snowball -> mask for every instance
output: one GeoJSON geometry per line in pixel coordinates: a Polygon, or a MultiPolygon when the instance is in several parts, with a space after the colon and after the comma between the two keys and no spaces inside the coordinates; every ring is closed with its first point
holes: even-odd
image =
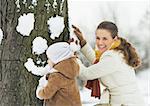
{"type": "Polygon", "coordinates": [[[32,52],[39,55],[45,52],[45,51],[48,47],[47,42],[47,40],[42,38],[43,37],[37,37],[33,40],[32,44],[33,42],[32,48],[32,52]]]}
{"type": "Polygon", "coordinates": [[[51,37],[50,35],[51,39],[55,39],[55,37],[59,37],[62,32],[63,32],[64,26],[64,18],[59,16],[55,16],[57,17],[53,17],[49,18],[49,21],[48,19],[47,24],[50,26],[48,27],[51,33],[51,37]]]}
{"type": "Polygon", "coordinates": [[[25,14],[21,15],[18,19],[19,23],[18,21],[18,26],[16,28],[17,31],[24,36],[29,36],[29,35],[34,28],[34,22],[35,22],[34,18],[34,14],[32,13],[28,13],[27,15],[25,14]]]}
{"type": "Polygon", "coordinates": [[[0,45],[3,38],[4,34],[3,36],[3,32],[1,28],[0,29],[0,45]]]}

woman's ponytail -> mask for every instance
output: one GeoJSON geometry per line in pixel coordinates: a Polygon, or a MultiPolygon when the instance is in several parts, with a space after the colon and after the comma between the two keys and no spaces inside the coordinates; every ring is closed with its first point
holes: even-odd
{"type": "Polygon", "coordinates": [[[127,64],[135,68],[139,67],[141,63],[140,59],[134,47],[128,42],[123,38],[119,37],[119,38],[121,41],[121,42],[120,46],[116,48],[116,49],[121,51],[124,55],[124,59],[126,60],[127,64]]]}

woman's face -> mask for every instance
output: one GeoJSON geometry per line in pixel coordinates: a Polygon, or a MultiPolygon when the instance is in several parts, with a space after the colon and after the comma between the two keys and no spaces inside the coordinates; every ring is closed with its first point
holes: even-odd
{"type": "Polygon", "coordinates": [[[97,29],[96,32],[96,44],[98,48],[101,52],[104,52],[109,49],[114,41],[114,40],[111,35],[111,32],[107,31],[109,30],[103,29],[97,29]]]}

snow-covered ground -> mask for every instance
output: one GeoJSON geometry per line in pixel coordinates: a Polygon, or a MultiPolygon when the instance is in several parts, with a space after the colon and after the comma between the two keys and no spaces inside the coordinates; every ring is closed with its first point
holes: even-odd
{"type": "Polygon", "coordinates": [[[102,93],[101,99],[100,99],[93,97],[89,96],[91,95],[91,90],[90,90],[86,88],[82,88],[84,89],[80,91],[80,93],[82,104],[84,106],[93,106],[100,103],[106,104],[104,103],[109,103],[109,99],[108,92],[102,93]]]}
{"type": "Polygon", "coordinates": [[[150,68],[148,69],[138,73],[137,75],[137,79],[139,86],[139,87],[141,91],[142,95],[144,95],[144,99],[146,104],[148,104],[148,106],[150,106],[150,68]]]}
{"type": "MultiPolygon", "coordinates": [[[[141,72],[140,71],[137,75],[137,81],[142,94],[144,97],[144,101],[145,99],[146,106],[150,106],[150,69],[146,69],[148,70],[145,70],[141,72]]],[[[93,106],[98,103],[108,103],[108,93],[104,93],[106,94],[101,97],[104,97],[100,99],[100,100],[96,98],[90,96],[91,92],[91,91],[85,88],[82,88],[84,89],[80,91],[81,99],[83,106],[93,106]]]]}

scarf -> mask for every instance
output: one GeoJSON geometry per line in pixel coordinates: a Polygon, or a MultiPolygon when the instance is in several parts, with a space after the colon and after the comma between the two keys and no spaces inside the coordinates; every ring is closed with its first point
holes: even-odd
{"type": "MultiPolygon", "coordinates": [[[[91,95],[93,97],[100,99],[101,95],[100,86],[99,80],[97,79],[93,79],[95,80],[88,80],[86,86],[85,87],[92,90],[91,95]]],[[[96,58],[93,64],[94,64],[98,63],[100,58],[102,54],[103,53],[99,50],[95,50],[95,54],[96,58]]],[[[119,40],[117,40],[113,42],[111,46],[108,50],[110,50],[116,48],[120,45],[121,41],[119,40]]]]}

